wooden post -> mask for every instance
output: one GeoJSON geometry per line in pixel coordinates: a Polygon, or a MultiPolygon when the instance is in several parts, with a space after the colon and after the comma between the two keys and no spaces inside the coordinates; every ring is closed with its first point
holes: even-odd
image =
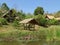
{"type": "Polygon", "coordinates": [[[23,24],[24,28],[25,31],[25,24],[23,24]]]}
{"type": "Polygon", "coordinates": [[[30,23],[29,25],[29,31],[30,29],[30,23]]]}
{"type": "Polygon", "coordinates": [[[34,25],[34,31],[35,29],[35,23],[34,25]]]}
{"type": "Polygon", "coordinates": [[[25,27],[27,31],[27,22],[25,26],[25,27]]]}

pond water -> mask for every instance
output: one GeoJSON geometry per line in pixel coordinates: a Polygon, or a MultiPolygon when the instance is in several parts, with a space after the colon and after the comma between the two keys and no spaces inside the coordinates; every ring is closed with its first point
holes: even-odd
{"type": "Polygon", "coordinates": [[[52,42],[46,42],[36,41],[24,42],[14,41],[8,42],[10,41],[5,42],[7,41],[2,41],[1,40],[0,45],[60,45],[60,41],[52,42]]]}

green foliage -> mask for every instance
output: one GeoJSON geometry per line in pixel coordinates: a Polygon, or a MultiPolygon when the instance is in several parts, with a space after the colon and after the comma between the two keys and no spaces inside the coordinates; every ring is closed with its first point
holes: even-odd
{"type": "Polygon", "coordinates": [[[40,25],[45,26],[46,25],[46,21],[47,21],[45,17],[41,17],[40,22],[39,20],[40,25]]]}
{"type": "Polygon", "coordinates": [[[37,33],[39,34],[36,34],[39,40],[40,39],[42,41],[46,41],[47,35],[46,31],[42,30],[39,30],[37,33]]]}
{"type": "Polygon", "coordinates": [[[14,19],[13,25],[14,27],[18,27],[19,25],[19,21],[15,20],[14,19]]]}
{"type": "Polygon", "coordinates": [[[42,14],[43,16],[44,12],[44,9],[41,7],[37,7],[34,12],[34,15],[42,14]]]}
{"type": "Polygon", "coordinates": [[[19,20],[23,20],[25,18],[25,14],[22,12],[17,12],[17,17],[19,17],[18,21],[19,20]]]}
{"type": "Polygon", "coordinates": [[[2,13],[0,9],[0,18],[2,15],[2,13]]]}
{"type": "Polygon", "coordinates": [[[31,31],[33,32],[29,31],[25,31],[17,30],[13,30],[15,31],[11,31],[6,33],[2,32],[4,33],[0,33],[0,39],[2,39],[6,41],[6,40],[10,41],[10,39],[13,40],[13,39],[18,40],[38,40],[45,41],[46,39],[46,35],[45,31],[41,30],[41,32],[39,31],[33,31],[35,32],[31,31]],[[26,39],[26,37],[27,37],[27,38],[26,39]]]}
{"type": "Polygon", "coordinates": [[[60,25],[60,21],[56,21],[56,25],[60,25]]]}
{"type": "Polygon", "coordinates": [[[57,26],[52,26],[48,28],[40,27],[40,29],[36,31],[21,31],[21,30],[14,30],[14,31],[8,30],[8,32],[5,32],[3,31],[3,33],[2,32],[0,32],[0,39],[1,39],[0,41],[1,41],[0,45],[2,43],[2,44],[6,44],[7,45],[7,42],[8,42],[8,44],[10,44],[10,45],[15,45],[16,44],[16,45],[19,45],[19,43],[22,43],[22,44],[20,44],[21,45],[25,44],[25,41],[26,43],[29,43],[25,45],[41,45],[41,42],[42,44],[46,44],[49,45],[50,43],[51,45],[56,44],[56,45],[58,44],[59,45],[60,44],[60,41],[59,40],[60,40],[60,26],[57,25],[57,26]],[[25,40],[25,38],[27,36],[30,35],[31,37],[30,40],[28,40],[27,39],[25,40]],[[54,36],[54,33],[56,34],[56,37],[55,40],[53,39],[55,36],[54,36]],[[18,44],[16,44],[16,41],[19,42],[18,44]],[[56,41],[56,43],[53,43],[54,41],[56,41]],[[10,43],[13,43],[14,42],[14,44],[10,44],[10,43]],[[54,29],[56,32],[54,32],[54,29]],[[31,40],[31,38],[34,38],[31,40]],[[37,40],[39,38],[40,40],[37,40]],[[47,41],[47,42],[44,42],[44,41],[47,41]],[[37,41],[38,43],[36,43],[37,41]],[[24,40],[22,41],[22,40],[24,40]],[[40,31],[39,31],[40,30],[40,31]],[[10,32],[9,31],[10,31],[10,32]],[[38,32],[37,32],[38,31],[38,32]],[[57,33],[57,34],[56,33],[57,33]],[[22,38],[21,38],[22,37],[22,38]],[[46,38],[47,38],[47,39],[46,38]],[[3,42],[3,43],[2,42],[3,42]],[[22,43],[23,42],[23,43],[22,43]]]}
{"type": "Polygon", "coordinates": [[[17,13],[15,9],[11,9],[11,11],[10,9],[7,15],[6,13],[5,19],[9,22],[13,22],[14,21],[17,14],[15,13],[17,13]]]}
{"type": "Polygon", "coordinates": [[[39,25],[44,26],[56,25],[59,25],[60,23],[60,22],[59,22],[56,20],[55,19],[47,20],[44,15],[38,15],[36,16],[35,17],[35,18],[39,24],[39,25]]]}
{"type": "Polygon", "coordinates": [[[35,16],[35,18],[39,24],[39,25],[44,26],[46,25],[46,21],[47,21],[44,15],[39,15],[35,16]]]}
{"type": "Polygon", "coordinates": [[[6,3],[3,3],[1,7],[1,9],[5,10],[9,10],[9,8],[6,3]]]}
{"type": "Polygon", "coordinates": [[[17,11],[15,9],[11,9],[11,15],[14,16],[16,15],[17,11]]]}
{"type": "Polygon", "coordinates": [[[7,23],[7,22],[4,18],[0,18],[0,25],[6,25],[7,23]]]}
{"type": "Polygon", "coordinates": [[[28,14],[27,13],[25,17],[26,19],[29,18],[34,18],[34,15],[33,15],[29,13],[28,14]]]}
{"type": "Polygon", "coordinates": [[[8,11],[9,11],[9,8],[6,3],[3,3],[0,7],[0,17],[8,11]]]}
{"type": "Polygon", "coordinates": [[[58,21],[54,19],[50,19],[52,20],[47,20],[46,24],[49,25],[57,25],[58,23],[58,21]]]}

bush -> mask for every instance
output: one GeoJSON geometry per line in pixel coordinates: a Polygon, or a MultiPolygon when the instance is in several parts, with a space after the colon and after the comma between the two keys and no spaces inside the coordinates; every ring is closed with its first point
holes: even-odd
{"type": "Polygon", "coordinates": [[[54,19],[50,19],[52,20],[47,20],[46,24],[49,25],[57,25],[58,23],[58,21],[54,19]]]}
{"type": "Polygon", "coordinates": [[[55,24],[58,25],[60,25],[60,21],[57,20],[55,24]]]}
{"type": "Polygon", "coordinates": [[[39,25],[44,26],[46,25],[46,21],[47,21],[44,15],[37,15],[35,18],[39,24],[39,25]]]}
{"type": "Polygon", "coordinates": [[[0,18],[0,25],[7,25],[7,23],[6,19],[2,18],[0,18]]]}
{"type": "Polygon", "coordinates": [[[13,26],[18,27],[19,25],[19,21],[15,20],[14,19],[13,26]]]}
{"type": "Polygon", "coordinates": [[[44,15],[37,15],[35,18],[39,24],[40,25],[46,27],[47,27],[51,25],[58,25],[60,23],[58,21],[54,19],[48,20],[46,19],[44,15]]]}

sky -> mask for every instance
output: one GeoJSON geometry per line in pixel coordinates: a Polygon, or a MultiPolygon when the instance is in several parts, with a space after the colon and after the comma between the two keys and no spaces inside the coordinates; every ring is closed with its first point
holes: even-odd
{"type": "Polygon", "coordinates": [[[37,6],[38,7],[39,6],[44,8],[44,11],[47,12],[48,10],[48,13],[52,13],[56,12],[60,10],[60,0],[0,0],[0,6],[2,3],[6,3],[10,9],[15,8],[17,10],[23,10],[23,12],[28,13],[33,13],[37,6]]]}

